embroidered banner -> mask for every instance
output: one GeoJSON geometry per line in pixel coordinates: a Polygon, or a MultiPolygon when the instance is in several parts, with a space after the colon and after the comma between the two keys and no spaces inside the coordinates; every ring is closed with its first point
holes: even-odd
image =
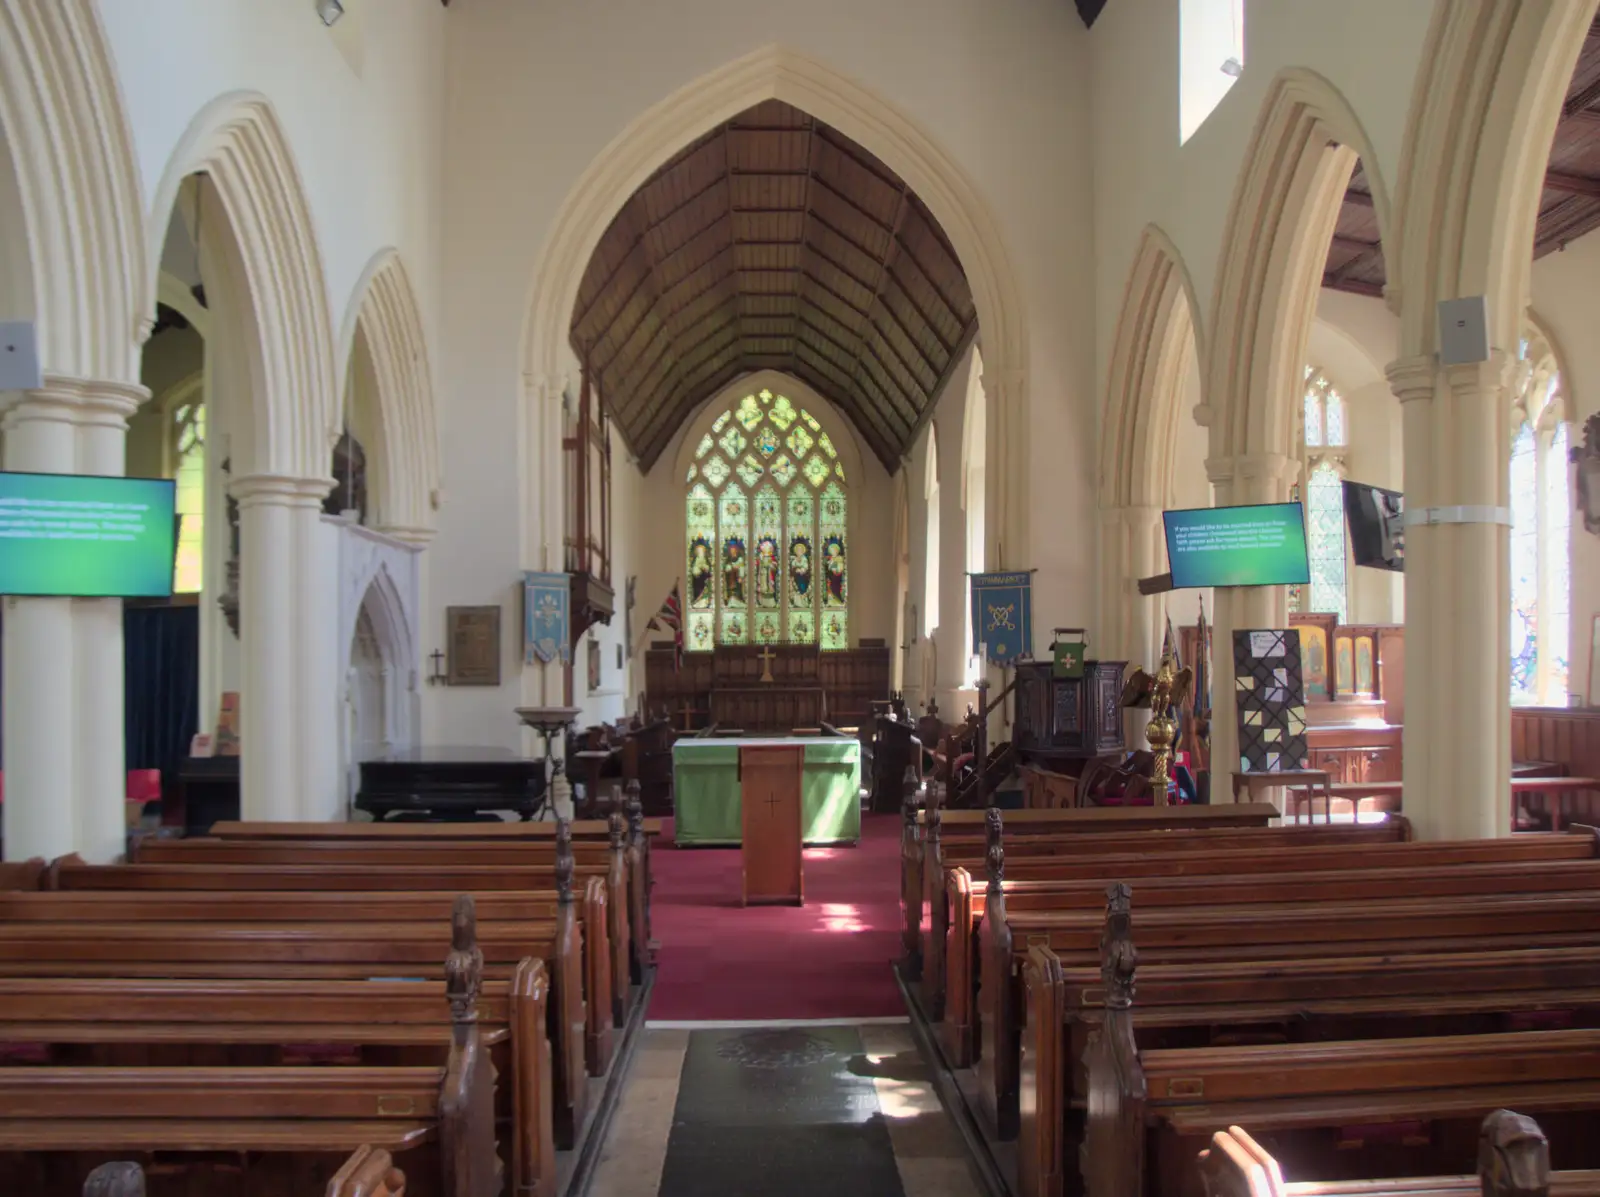
{"type": "Polygon", "coordinates": [[[989,662],[1008,666],[1020,656],[1032,656],[1031,605],[1032,571],[969,574],[974,643],[971,650],[976,656],[980,645],[985,645],[989,662]]]}
{"type": "Polygon", "coordinates": [[[565,664],[571,661],[569,622],[570,580],[566,573],[524,572],[524,657],[526,665],[541,662],[547,664],[558,658],[565,664]]]}

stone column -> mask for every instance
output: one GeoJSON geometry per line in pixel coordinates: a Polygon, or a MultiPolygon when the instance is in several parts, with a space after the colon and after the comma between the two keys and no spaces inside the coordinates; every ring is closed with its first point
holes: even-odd
{"type": "Polygon", "coordinates": [[[1388,367],[1390,383],[1403,404],[1405,437],[1407,714],[1404,734],[1404,808],[1422,839],[1486,838],[1510,835],[1509,572],[1509,424],[1506,355],[1496,350],[1489,362],[1439,368],[1431,357],[1404,359],[1388,367]]]}
{"type": "MultiPolygon", "coordinates": [[[[1220,587],[1215,589],[1212,646],[1211,794],[1213,803],[1232,801],[1232,772],[1241,771],[1234,683],[1233,635],[1236,630],[1283,628],[1287,626],[1287,592],[1283,586],[1264,587],[1220,587]]],[[[1258,453],[1229,458],[1207,459],[1207,473],[1215,488],[1215,506],[1284,502],[1299,467],[1297,460],[1284,454],[1258,453]]]]}
{"type": "MultiPolygon", "coordinates": [[[[113,598],[79,599],[73,603],[75,666],[77,692],[74,738],[77,744],[75,849],[90,862],[107,863],[121,855],[126,845],[125,649],[122,599],[113,598]]],[[[119,476],[125,473],[127,420],[149,394],[143,387],[98,384],[82,395],[77,411],[78,468],[81,473],[119,476]]]]}
{"type": "MultiPolygon", "coordinates": [[[[6,859],[53,858],[74,851],[77,845],[76,783],[74,626],[70,598],[7,598],[4,616],[4,775],[3,832],[6,859]]],[[[76,384],[51,378],[44,389],[18,394],[5,412],[5,468],[46,473],[73,473],[76,469],[76,384]]],[[[121,724],[114,731],[121,743],[121,724]]]]}
{"type": "MultiPolygon", "coordinates": [[[[120,599],[15,598],[7,600],[4,624],[5,851],[8,859],[49,858],[75,851],[94,861],[109,861],[123,851],[125,775],[123,636],[120,599]]],[[[123,474],[126,420],[149,393],[135,385],[51,377],[43,388],[14,397],[5,413],[5,468],[44,473],[123,474]]]]}
{"type": "Polygon", "coordinates": [[[344,820],[348,815],[339,778],[338,697],[351,645],[339,643],[338,545],[336,528],[323,517],[322,502],[329,489],[328,479],[301,479],[290,513],[294,561],[294,642],[297,655],[292,709],[297,718],[297,760],[300,770],[295,795],[300,807],[298,818],[315,821],[344,820]]]}
{"type": "Polygon", "coordinates": [[[296,509],[304,504],[299,479],[277,475],[247,475],[236,478],[229,487],[240,508],[240,577],[241,711],[241,816],[247,820],[294,820],[300,815],[299,770],[297,758],[299,716],[294,706],[300,649],[296,642],[296,607],[300,600],[296,583],[296,509]]]}

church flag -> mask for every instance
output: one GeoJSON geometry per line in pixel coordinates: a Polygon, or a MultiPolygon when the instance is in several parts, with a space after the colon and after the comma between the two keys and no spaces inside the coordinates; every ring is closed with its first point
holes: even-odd
{"type": "Polygon", "coordinates": [[[558,658],[564,663],[571,663],[571,648],[569,626],[570,580],[566,573],[529,571],[523,574],[524,602],[524,659],[526,664],[542,663],[547,664],[558,658]]]}
{"type": "Polygon", "coordinates": [[[680,671],[684,644],[682,612],[679,587],[676,582],[672,590],[664,601],[658,613],[650,619],[648,626],[653,630],[669,630],[673,633],[674,653],[674,672],[680,671]]]}
{"type": "Polygon", "coordinates": [[[969,574],[971,610],[974,641],[972,651],[977,656],[981,646],[986,646],[987,659],[994,664],[1009,665],[1019,658],[1032,656],[1031,601],[1032,570],[969,574]]]}

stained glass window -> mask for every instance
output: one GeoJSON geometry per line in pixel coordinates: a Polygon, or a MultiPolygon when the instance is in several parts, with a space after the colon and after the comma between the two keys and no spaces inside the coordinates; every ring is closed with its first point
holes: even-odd
{"type": "Polygon", "coordinates": [[[838,449],[818,419],[783,396],[766,389],[747,395],[717,418],[710,432],[699,440],[686,484],[686,649],[707,652],[717,643],[818,643],[827,650],[848,648],[848,497],[838,449]]]}
{"type": "Polygon", "coordinates": [[[1308,547],[1310,570],[1310,611],[1336,613],[1341,623],[1347,620],[1347,603],[1344,512],[1342,478],[1338,467],[1325,459],[1313,468],[1307,486],[1307,503],[1308,547]]]}
{"type": "Polygon", "coordinates": [[[1569,701],[1571,480],[1567,457],[1570,435],[1554,353],[1543,334],[1531,325],[1519,344],[1517,371],[1513,381],[1512,418],[1516,428],[1509,465],[1509,486],[1512,523],[1509,539],[1510,583],[1510,698],[1513,705],[1567,706],[1569,701]]]}
{"type": "Polygon", "coordinates": [[[1336,614],[1342,623],[1348,618],[1348,593],[1346,565],[1346,534],[1342,487],[1344,467],[1342,457],[1347,441],[1346,408],[1343,399],[1322,370],[1312,365],[1305,367],[1302,416],[1302,435],[1305,487],[1295,487],[1291,497],[1303,497],[1306,524],[1310,582],[1307,587],[1290,587],[1289,610],[1336,614]]]}
{"type": "Polygon", "coordinates": [[[173,413],[173,429],[176,464],[176,513],[180,518],[174,575],[174,593],[197,593],[202,590],[203,580],[205,441],[205,408],[202,402],[181,403],[173,413]]]}

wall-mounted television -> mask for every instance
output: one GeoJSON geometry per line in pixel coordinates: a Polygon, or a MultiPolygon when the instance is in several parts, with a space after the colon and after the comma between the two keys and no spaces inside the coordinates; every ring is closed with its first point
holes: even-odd
{"type": "Polygon", "coordinates": [[[1355,565],[1404,572],[1404,555],[1403,496],[1401,492],[1346,480],[1343,484],[1343,501],[1355,565]]]}
{"type": "Polygon", "coordinates": [[[1225,586],[1304,585],[1310,581],[1303,509],[1299,502],[1287,503],[1174,510],[1163,512],[1169,564],[1174,589],[1225,586]]]}
{"type": "Polygon", "coordinates": [[[172,592],[176,545],[175,484],[172,480],[80,475],[0,472],[0,595],[75,597],[169,597],[172,592]]]}

